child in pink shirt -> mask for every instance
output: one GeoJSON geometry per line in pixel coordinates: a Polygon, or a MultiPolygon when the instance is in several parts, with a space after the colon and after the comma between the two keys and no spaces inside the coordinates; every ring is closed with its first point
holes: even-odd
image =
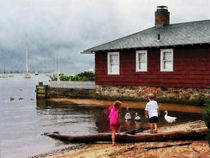
{"type": "Polygon", "coordinates": [[[110,124],[110,128],[112,131],[112,144],[113,146],[117,145],[115,143],[115,133],[116,133],[115,129],[118,129],[118,134],[120,134],[120,130],[121,128],[118,118],[118,113],[121,107],[121,104],[123,104],[119,101],[115,101],[113,105],[114,106],[111,106],[109,117],[110,124]]]}

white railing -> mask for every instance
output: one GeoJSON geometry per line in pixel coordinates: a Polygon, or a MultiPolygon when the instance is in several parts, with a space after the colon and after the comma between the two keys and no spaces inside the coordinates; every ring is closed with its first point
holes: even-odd
{"type": "Polygon", "coordinates": [[[50,81],[49,87],[54,88],[65,88],[80,89],[96,89],[95,82],[91,81],[50,81]]]}

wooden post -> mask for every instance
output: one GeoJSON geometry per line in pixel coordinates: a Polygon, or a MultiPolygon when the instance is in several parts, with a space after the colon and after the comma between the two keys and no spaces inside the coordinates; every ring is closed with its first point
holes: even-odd
{"type": "Polygon", "coordinates": [[[47,98],[48,95],[47,94],[48,85],[43,85],[43,82],[39,82],[39,83],[36,87],[36,95],[37,99],[42,99],[47,98]]]}

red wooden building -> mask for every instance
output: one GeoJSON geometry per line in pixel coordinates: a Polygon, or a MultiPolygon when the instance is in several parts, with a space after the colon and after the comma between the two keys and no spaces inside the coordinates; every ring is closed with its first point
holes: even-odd
{"type": "Polygon", "coordinates": [[[95,47],[83,51],[83,53],[95,53],[95,65],[96,85],[107,86],[137,86],[158,87],[201,88],[210,88],[210,20],[196,21],[183,23],[171,24],[170,23],[168,8],[165,6],[158,6],[155,15],[155,26],[150,28],[133,34],[95,47]]]}

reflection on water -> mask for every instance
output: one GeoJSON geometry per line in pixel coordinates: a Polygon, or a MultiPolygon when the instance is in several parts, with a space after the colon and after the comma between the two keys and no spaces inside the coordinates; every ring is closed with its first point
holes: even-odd
{"type": "Polygon", "coordinates": [[[37,114],[40,119],[41,126],[49,127],[53,127],[53,130],[45,132],[54,132],[54,130],[56,130],[60,132],[64,132],[69,134],[76,135],[88,134],[97,133],[96,127],[95,124],[96,120],[95,119],[95,114],[97,114],[101,113],[102,109],[94,108],[82,107],[82,108],[75,105],[67,105],[56,103],[56,104],[52,102],[48,102],[44,100],[41,100],[37,102],[37,114]]]}
{"type": "MultiPolygon", "coordinates": [[[[54,102],[43,100],[39,100],[37,103],[37,112],[42,120],[42,126],[53,126],[55,130],[59,128],[59,132],[63,132],[74,135],[91,134],[96,133],[107,132],[111,132],[108,126],[104,123],[102,115],[104,110],[107,107],[100,107],[83,105],[76,105],[61,103],[54,102]]],[[[122,126],[122,131],[125,131],[133,129],[144,128],[148,128],[148,120],[144,116],[144,109],[137,109],[133,108],[128,111],[132,114],[132,120],[126,122],[124,118],[126,112],[126,108],[122,108],[119,113],[119,120],[122,126]],[[141,121],[134,121],[135,114],[137,111],[141,117],[141,121]]],[[[202,115],[197,113],[189,113],[173,111],[169,111],[169,115],[177,117],[177,123],[178,123],[202,119],[202,115]]],[[[158,127],[168,125],[164,119],[165,112],[161,111],[161,115],[159,118],[159,123],[157,124],[160,126],[158,127]]]]}

